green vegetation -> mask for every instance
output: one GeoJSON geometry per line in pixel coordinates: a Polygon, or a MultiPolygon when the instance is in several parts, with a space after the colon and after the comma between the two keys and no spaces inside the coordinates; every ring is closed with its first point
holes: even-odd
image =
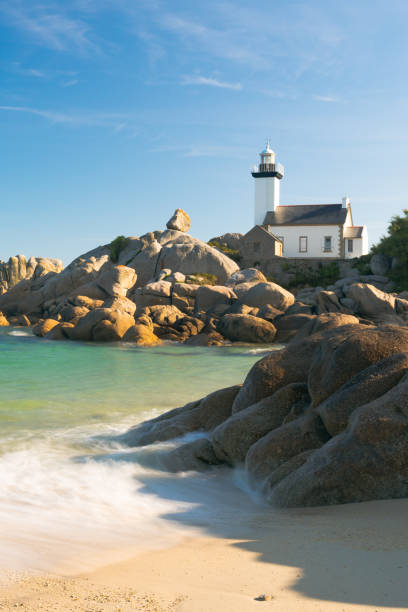
{"type": "Polygon", "coordinates": [[[227,255],[227,256],[233,260],[238,263],[242,260],[242,257],[238,249],[233,249],[229,248],[226,244],[213,240],[208,242],[208,245],[221,251],[227,255]]]}
{"type": "Polygon", "coordinates": [[[360,273],[361,274],[366,275],[371,274],[370,262],[372,255],[373,254],[367,254],[369,255],[364,255],[354,259],[352,262],[352,267],[357,269],[360,273]]]}
{"type": "Polygon", "coordinates": [[[337,262],[330,262],[326,264],[322,263],[318,263],[318,268],[314,270],[313,268],[304,269],[297,267],[296,264],[284,264],[284,271],[290,273],[293,277],[288,284],[288,288],[292,288],[306,286],[313,286],[311,287],[321,286],[325,287],[334,283],[340,278],[340,270],[337,262]]]}
{"type": "Polygon", "coordinates": [[[203,274],[198,274],[190,276],[186,281],[186,283],[192,284],[203,285],[215,285],[218,283],[218,279],[215,275],[208,273],[201,273],[203,274]]]}
{"type": "Polygon", "coordinates": [[[398,291],[408,290],[408,209],[403,209],[403,215],[396,215],[392,217],[388,229],[388,234],[382,237],[377,245],[373,245],[370,255],[379,254],[383,254],[391,258],[395,258],[395,262],[389,275],[390,279],[393,280],[398,291]]]}
{"type": "Polygon", "coordinates": [[[117,237],[109,244],[110,250],[110,257],[111,261],[115,263],[118,261],[120,252],[125,249],[125,248],[129,242],[129,239],[122,235],[117,237]]]}

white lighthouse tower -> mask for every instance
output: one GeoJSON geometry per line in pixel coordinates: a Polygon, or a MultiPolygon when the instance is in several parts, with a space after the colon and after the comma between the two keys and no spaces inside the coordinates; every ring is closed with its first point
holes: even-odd
{"type": "Polygon", "coordinates": [[[252,175],[255,180],[255,225],[262,225],[264,221],[267,211],[274,211],[279,204],[280,192],[280,181],[284,175],[284,168],[281,164],[276,162],[276,157],[274,151],[270,148],[270,144],[268,139],[265,149],[260,154],[260,165],[252,167],[252,175]]]}

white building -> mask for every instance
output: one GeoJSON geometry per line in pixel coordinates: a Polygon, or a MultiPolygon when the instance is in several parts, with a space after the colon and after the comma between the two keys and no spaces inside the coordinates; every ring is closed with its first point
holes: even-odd
{"type": "Polygon", "coordinates": [[[282,255],[290,258],[320,258],[327,259],[340,258],[344,259],[358,257],[368,253],[368,238],[366,226],[354,226],[349,198],[343,198],[342,203],[334,204],[300,205],[280,205],[280,181],[284,175],[284,167],[276,161],[276,157],[268,142],[264,151],[260,152],[260,164],[252,168],[252,175],[255,180],[255,225],[262,226],[269,232],[280,239],[282,243],[282,255]]]}

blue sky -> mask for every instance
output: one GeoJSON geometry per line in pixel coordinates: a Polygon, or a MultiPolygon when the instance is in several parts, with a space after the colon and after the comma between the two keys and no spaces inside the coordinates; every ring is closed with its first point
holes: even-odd
{"type": "Polygon", "coordinates": [[[281,203],[335,203],[346,194],[351,198],[355,224],[368,224],[370,240],[375,242],[386,229],[389,218],[407,206],[408,1],[390,0],[385,4],[376,0],[239,1],[91,0],[0,0],[0,195],[1,201],[0,260],[17,253],[63,258],[66,263],[79,254],[118,235],[138,235],[163,227],[176,207],[186,208],[192,219],[191,233],[205,240],[227,231],[247,231],[253,224],[253,181],[249,171],[268,136],[287,173],[281,184],[281,203]]]}

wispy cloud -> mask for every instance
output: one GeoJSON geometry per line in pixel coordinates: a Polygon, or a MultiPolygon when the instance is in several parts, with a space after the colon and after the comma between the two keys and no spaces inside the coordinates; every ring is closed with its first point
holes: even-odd
{"type": "Polygon", "coordinates": [[[31,114],[42,118],[54,124],[67,124],[76,127],[82,126],[111,128],[116,131],[122,131],[127,124],[127,121],[134,119],[128,115],[117,113],[96,113],[92,112],[84,113],[72,113],[41,109],[23,106],[0,106],[0,111],[4,111],[31,114]]]}
{"type": "Polygon", "coordinates": [[[46,75],[41,71],[36,69],[29,69],[25,70],[25,72],[27,75],[32,76],[38,78],[45,78],[46,75]]]}
{"type": "Polygon", "coordinates": [[[247,44],[243,44],[243,40],[238,36],[236,31],[231,31],[222,27],[218,29],[211,27],[199,22],[189,20],[174,14],[164,14],[159,17],[159,22],[161,27],[178,35],[186,42],[191,42],[200,45],[203,50],[211,54],[221,58],[239,61],[246,63],[254,64],[258,62],[260,57],[256,50],[247,44]]]}
{"type": "Polygon", "coordinates": [[[61,11],[60,7],[52,5],[44,5],[33,3],[27,3],[22,0],[15,0],[11,3],[7,0],[0,0],[0,11],[11,24],[25,32],[38,43],[46,47],[59,51],[75,50],[84,53],[99,50],[98,46],[90,39],[90,28],[84,21],[72,17],[61,11]]]}
{"type": "Polygon", "coordinates": [[[314,95],[313,98],[314,100],[326,103],[334,103],[339,102],[339,99],[336,97],[332,96],[318,95],[314,95]]]}
{"type": "Polygon", "coordinates": [[[250,148],[239,146],[214,145],[210,144],[192,144],[188,145],[161,145],[154,148],[151,152],[162,153],[172,152],[177,153],[182,157],[188,158],[205,157],[222,158],[231,157],[243,159],[248,159],[248,157],[252,152],[250,148]]]}
{"type": "Polygon", "coordinates": [[[61,86],[65,88],[75,86],[79,81],[77,79],[73,79],[62,83],[61,86]]]}
{"type": "Polygon", "coordinates": [[[242,89],[241,83],[231,83],[218,80],[214,78],[201,76],[197,75],[198,76],[188,76],[184,77],[182,81],[182,85],[190,85],[209,86],[219,88],[235,90],[237,91],[242,89]]]}
{"type": "Polygon", "coordinates": [[[46,78],[47,75],[41,70],[34,68],[27,68],[21,65],[20,62],[12,62],[11,67],[11,71],[20,75],[29,77],[40,78],[46,78]]]}

